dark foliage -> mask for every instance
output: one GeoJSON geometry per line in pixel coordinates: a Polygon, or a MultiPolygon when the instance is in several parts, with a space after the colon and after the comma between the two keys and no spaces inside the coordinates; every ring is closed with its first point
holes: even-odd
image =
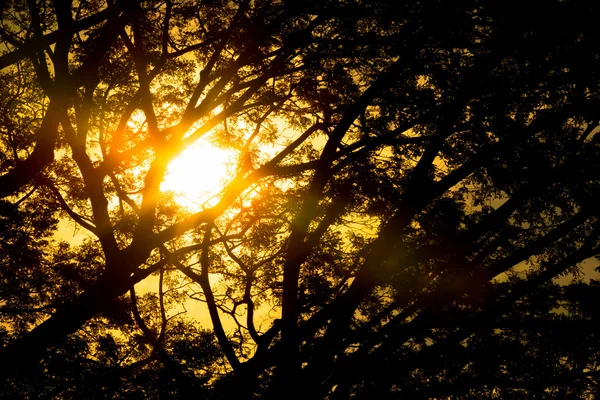
{"type": "MultiPolygon", "coordinates": [[[[480,399],[499,398],[593,398],[600,397],[599,282],[592,279],[599,255],[600,113],[600,44],[596,35],[599,7],[592,1],[558,0],[543,2],[543,14],[514,1],[375,1],[7,0],[0,7],[0,398],[105,398],[176,399],[199,398],[345,399],[424,398],[480,399]],[[170,177],[169,165],[202,139],[230,157],[222,189],[192,203],[161,185],[170,177]]],[[[189,166],[187,188],[199,190],[220,167],[216,161],[209,167],[189,166]]]]}

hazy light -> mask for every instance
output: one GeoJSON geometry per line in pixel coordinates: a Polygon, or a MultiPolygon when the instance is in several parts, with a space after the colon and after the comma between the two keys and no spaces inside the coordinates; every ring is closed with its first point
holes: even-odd
{"type": "Polygon", "coordinates": [[[221,149],[211,144],[205,136],[187,148],[182,154],[169,164],[166,177],[161,186],[161,191],[173,191],[177,193],[177,201],[182,205],[193,208],[197,208],[220,192],[230,175],[236,155],[233,150],[221,149]]]}

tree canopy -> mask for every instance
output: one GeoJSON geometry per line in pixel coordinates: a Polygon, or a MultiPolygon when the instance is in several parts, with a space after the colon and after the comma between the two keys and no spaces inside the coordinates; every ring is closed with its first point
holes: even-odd
{"type": "MultiPolygon", "coordinates": [[[[7,0],[0,4],[0,394],[9,398],[182,398],[363,399],[406,398],[593,398],[600,395],[599,282],[590,278],[600,253],[600,44],[595,33],[600,9],[594,1],[550,0],[543,3],[543,14],[516,1],[268,0],[7,0]],[[229,155],[221,189],[194,203],[184,202],[184,194],[164,189],[171,164],[201,141],[229,155]]],[[[200,189],[217,165],[188,170],[185,186],[200,189]]]]}

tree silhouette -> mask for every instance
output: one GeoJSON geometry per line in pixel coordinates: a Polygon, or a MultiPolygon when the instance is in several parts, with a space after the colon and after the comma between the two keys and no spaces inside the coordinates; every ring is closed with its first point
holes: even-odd
{"type": "MultiPolygon", "coordinates": [[[[366,1],[10,0],[0,4],[0,236],[0,352],[1,392],[8,398],[396,398],[593,398],[599,394],[598,281],[583,278],[582,266],[593,269],[599,253],[600,48],[595,33],[599,7],[593,2],[569,0],[544,2],[544,17],[512,1],[366,1]],[[185,206],[176,194],[161,189],[169,164],[203,137],[232,154],[230,175],[219,194],[197,207],[185,206]],[[78,227],[82,240],[60,233],[61,223],[78,227]]],[[[189,171],[188,186],[200,187],[209,170],[189,171]]]]}

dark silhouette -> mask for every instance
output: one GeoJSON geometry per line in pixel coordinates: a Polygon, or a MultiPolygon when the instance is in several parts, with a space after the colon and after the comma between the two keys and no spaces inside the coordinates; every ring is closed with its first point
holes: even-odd
{"type": "MultiPolygon", "coordinates": [[[[392,398],[592,398],[599,397],[598,282],[581,273],[593,271],[599,253],[600,113],[600,43],[597,39],[598,4],[591,1],[544,1],[542,14],[513,1],[357,1],[11,0],[0,3],[0,398],[169,398],[375,399],[392,398]],[[205,135],[217,147],[231,151],[233,167],[221,191],[201,206],[185,208],[178,194],[160,190],[170,162],[205,135]],[[64,234],[64,226],[84,232],[83,239],[64,234]]],[[[202,188],[203,177],[216,173],[211,169],[189,171],[188,186],[202,188]]]]}

